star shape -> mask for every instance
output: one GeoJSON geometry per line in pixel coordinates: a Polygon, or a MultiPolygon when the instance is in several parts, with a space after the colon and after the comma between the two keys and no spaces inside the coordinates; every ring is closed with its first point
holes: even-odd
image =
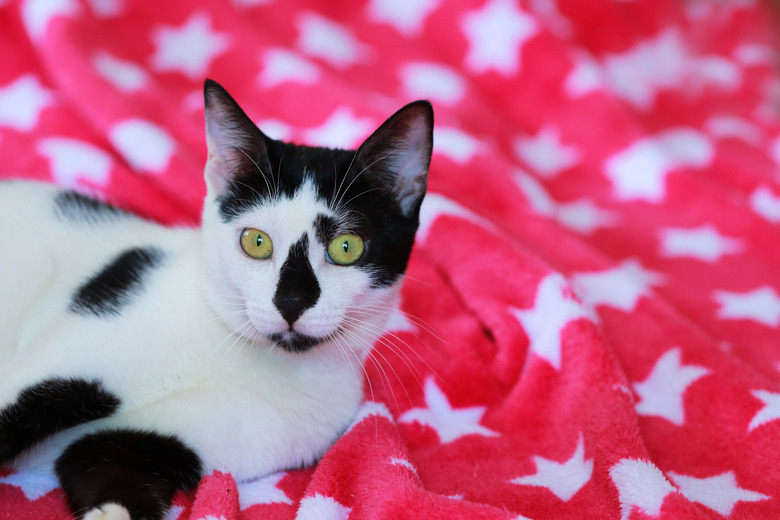
{"type": "Polygon", "coordinates": [[[621,520],[627,520],[633,509],[637,508],[645,514],[652,516],[658,516],[666,496],[674,492],[674,488],[655,465],[649,462],[636,459],[624,458],[608,470],[611,479],[618,490],[621,513],[621,520]]]}
{"type": "Polygon", "coordinates": [[[128,61],[122,60],[104,51],[100,51],[93,59],[93,63],[98,74],[120,91],[126,93],[137,91],[144,87],[148,80],[148,75],[144,69],[133,63],[128,61]]]}
{"type": "Polygon", "coordinates": [[[369,18],[375,22],[388,24],[394,27],[398,32],[407,37],[417,36],[422,30],[429,15],[439,7],[441,0],[406,0],[402,2],[395,0],[371,0],[368,9],[369,18]]]}
{"type": "Polygon", "coordinates": [[[680,31],[676,29],[666,29],[653,38],[643,40],[634,47],[622,53],[608,55],[603,58],[603,71],[606,84],[613,94],[641,110],[650,109],[658,92],[681,83],[689,72],[687,67],[690,67],[689,54],[680,31]],[[657,63],[663,63],[664,67],[659,67],[657,63]]]}
{"type": "Polygon", "coordinates": [[[780,324],[780,298],[774,288],[767,286],[763,286],[751,291],[742,293],[737,292],[719,291],[714,291],[714,298],[720,307],[717,311],[717,317],[724,319],[748,319],[774,328],[780,324]]]}
{"type": "Polygon", "coordinates": [[[315,495],[306,497],[301,500],[299,508],[295,517],[296,520],[348,520],[352,509],[337,502],[334,498],[317,493],[315,495]]]}
{"type": "Polygon", "coordinates": [[[572,285],[583,300],[593,306],[606,305],[627,312],[633,311],[640,298],[650,292],[651,286],[663,283],[664,277],[657,273],[644,269],[636,259],[629,259],[613,268],[601,271],[577,273],[570,277],[572,285]]]}
{"type": "Polygon", "coordinates": [[[455,127],[434,127],[434,153],[443,155],[455,162],[462,165],[469,163],[480,148],[480,142],[472,136],[455,127]]]}
{"type": "Polygon", "coordinates": [[[665,257],[688,257],[709,262],[715,262],[725,255],[741,253],[744,249],[744,243],[740,240],[726,237],[720,234],[713,225],[704,225],[696,228],[666,228],[661,230],[661,254],[665,257]]]}
{"type": "Polygon", "coordinates": [[[765,186],[761,186],[752,193],[750,199],[750,205],[753,211],[771,223],[776,224],[780,222],[780,197],[774,195],[773,191],[769,188],[765,186]]]}
{"type": "Polygon", "coordinates": [[[667,474],[685,497],[692,501],[703,505],[715,511],[724,516],[729,516],[738,502],[752,502],[766,500],[772,497],[750,490],[739,488],[733,470],[712,477],[700,478],[679,474],[671,471],[667,474]]]}
{"type": "Polygon", "coordinates": [[[240,508],[242,511],[254,505],[278,503],[293,504],[293,502],[284,492],[276,486],[287,474],[284,472],[278,472],[256,480],[240,483],[238,485],[240,508]]]}
{"type": "Polygon", "coordinates": [[[509,309],[522,325],[530,340],[530,350],[538,356],[551,364],[555,369],[560,370],[561,364],[562,331],[571,322],[581,318],[592,319],[580,302],[575,299],[573,294],[560,274],[554,273],[545,277],[538,286],[534,304],[532,308],[523,310],[514,308],[509,309]]]}
{"type": "Polygon", "coordinates": [[[704,123],[704,128],[711,134],[719,138],[738,138],[748,143],[757,144],[761,141],[761,131],[755,126],[744,119],[733,116],[713,116],[704,123]]]}
{"type": "Polygon", "coordinates": [[[753,417],[748,428],[748,432],[766,423],[780,418],[780,394],[762,390],[752,390],[752,395],[764,403],[764,407],[753,417]]]}
{"type": "Polygon", "coordinates": [[[160,173],[167,167],[174,154],[176,146],[174,140],[164,129],[153,123],[145,120],[133,118],[116,123],[109,131],[109,138],[111,142],[135,171],[160,173]]]}
{"type": "Polygon", "coordinates": [[[515,184],[523,193],[535,211],[540,214],[553,218],[563,226],[578,233],[589,234],[600,227],[613,225],[617,221],[617,217],[614,212],[603,210],[588,200],[582,199],[564,203],[559,203],[549,195],[542,184],[533,177],[522,172],[518,172],[514,177],[515,184]]]}
{"type": "Polygon", "coordinates": [[[430,192],[426,194],[421,207],[419,220],[420,222],[416,235],[416,240],[421,243],[425,242],[434,223],[439,217],[446,216],[452,216],[468,220],[489,229],[494,229],[493,225],[488,221],[460,204],[448,198],[436,193],[430,192]]]}
{"type": "Polygon", "coordinates": [[[490,437],[498,436],[499,434],[479,424],[486,410],[485,406],[478,406],[459,408],[453,408],[448,399],[435,382],[433,378],[428,378],[425,383],[425,398],[426,408],[415,408],[407,411],[399,417],[399,422],[404,423],[416,422],[429,427],[435,430],[442,444],[448,444],[466,436],[475,435],[490,437]]]}
{"type": "Polygon", "coordinates": [[[679,426],[683,425],[685,420],[683,396],[687,389],[696,381],[710,372],[707,368],[695,365],[682,365],[681,360],[681,349],[673,348],[664,353],[656,362],[651,372],[645,380],[631,385],[640,399],[635,405],[638,415],[661,417],[679,426]]]}
{"type": "Polygon", "coordinates": [[[298,46],[301,51],[310,56],[322,59],[337,68],[342,69],[352,66],[364,60],[371,53],[370,48],[359,41],[347,28],[328,19],[318,14],[309,12],[301,15],[297,21],[299,33],[298,46]]]}
{"type": "Polygon", "coordinates": [[[518,477],[509,481],[514,484],[546,487],[557,497],[565,502],[569,501],[576,493],[590,481],[593,469],[593,459],[586,460],[584,454],[584,443],[581,435],[572,456],[566,461],[561,463],[538,456],[534,456],[534,461],[536,468],[536,474],[518,477]]]}
{"type": "Polygon", "coordinates": [[[188,20],[180,27],[163,26],[156,29],[151,36],[157,50],[150,60],[152,68],[159,72],[179,72],[192,80],[200,80],[209,69],[211,62],[219,55],[229,48],[229,37],[225,34],[215,32],[211,26],[211,21],[207,13],[193,13],[188,20]]]}
{"type": "Polygon", "coordinates": [[[414,99],[429,99],[439,103],[451,105],[457,103],[463,98],[466,89],[465,82],[458,72],[447,66],[438,63],[428,62],[410,62],[403,65],[399,71],[405,91],[408,97],[414,99]]]}
{"type": "Polygon", "coordinates": [[[34,40],[44,36],[51,20],[58,16],[72,16],[79,12],[79,4],[74,0],[28,0],[21,4],[21,13],[23,22],[28,33],[34,40]]]}
{"type": "Polygon", "coordinates": [[[334,111],[324,123],[318,127],[304,131],[304,139],[308,142],[321,146],[340,148],[352,148],[374,128],[374,123],[370,118],[357,118],[350,107],[340,107],[334,111]]]}
{"type": "Polygon", "coordinates": [[[258,77],[258,83],[265,88],[271,88],[288,82],[306,84],[316,83],[320,77],[320,72],[317,66],[294,52],[281,48],[274,48],[264,52],[262,58],[262,69],[258,77]]]}
{"type": "Polygon", "coordinates": [[[30,131],[37,125],[41,112],[53,103],[54,98],[50,91],[44,88],[34,75],[28,74],[17,79],[5,87],[0,88],[0,126],[5,126],[20,131],[30,131]]]}
{"type": "Polygon", "coordinates": [[[468,41],[469,48],[465,60],[465,67],[473,73],[483,73],[493,69],[506,77],[517,73],[520,67],[521,47],[538,32],[537,24],[532,17],[519,8],[517,3],[512,0],[489,0],[482,8],[466,13],[461,20],[461,26],[468,41]]]}
{"type": "Polygon", "coordinates": [[[104,151],[88,143],[79,140],[68,138],[53,137],[40,140],[37,145],[37,152],[49,160],[51,174],[57,185],[67,188],[75,188],[82,182],[101,185],[107,183],[112,165],[111,157],[104,151]]]}
{"type": "Polygon", "coordinates": [[[673,129],[651,136],[642,138],[607,159],[604,168],[605,173],[612,183],[615,196],[621,200],[645,200],[652,203],[663,202],[666,191],[665,184],[666,176],[675,170],[690,167],[702,167],[709,163],[714,153],[712,144],[708,138],[695,130],[687,129],[673,129]]]}
{"type": "Polygon", "coordinates": [[[560,134],[557,128],[546,126],[534,137],[520,138],[516,140],[515,146],[518,156],[528,164],[540,177],[550,178],[569,168],[577,163],[580,158],[580,153],[576,147],[564,145],[561,140],[560,134]]]}
{"type": "Polygon", "coordinates": [[[0,484],[6,484],[19,487],[29,501],[34,501],[44,496],[53,490],[59,488],[59,482],[54,474],[32,471],[23,471],[21,472],[16,472],[0,478],[0,484]]]}
{"type": "Polygon", "coordinates": [[[575,98],[583,96],[589,93],[603,89],[603,81],[601,69],[595,60],[587,56],[577,56],[571,70],[564,81],[564,89],[569,97],[575,98]]]}

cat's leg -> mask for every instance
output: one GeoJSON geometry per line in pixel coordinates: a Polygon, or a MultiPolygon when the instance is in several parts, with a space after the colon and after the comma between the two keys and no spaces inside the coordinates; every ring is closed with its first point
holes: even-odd
{"type": "Polygon", "coordinates": [[[88,435],[71,444],[56,461],[55,470],[66,493],[71,510],[85,520],[159,520],[163,518],[177,489],[188,490],[196,486],[201,476],[201,465],[199,457],[190,449],[175,437],[145,431],[127,430],[109,430],[88,435]]]}
{"type": "Polygon", "coordinates": [[[43,439],[59,431],[87,422],[107,417],[115,412],[119,405],[118,398],[104,389],[99,382],[79,379],[66,379],[57,378],[46,380],[25,389],[19,394],[15,402],[0,411],[0,463],[6,462],[43,439]]]}

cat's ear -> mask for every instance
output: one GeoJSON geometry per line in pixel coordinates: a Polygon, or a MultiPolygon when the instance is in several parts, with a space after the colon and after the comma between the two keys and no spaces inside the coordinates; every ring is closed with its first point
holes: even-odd
{"type": "Polygon", "coordinates": [[[205,111],[208,157],[205,170],[206,181],[210,192],[223,193],[236,176],[250,172],[257,172],[261,174],[271,173],[266,148],[266,137],[257,127],[222,86],[213,80],[207,79],[204,85],[205,111]]]}
{"type": "Polygon", "coordinates": [[[360,147],[357,152],[357,162],[364,168],[375,169],[385,177],[384,181],[389,185],[404,215],[408,217],[416,216],[425,193],[433,145],[433,112],[431,104],[426,101],[415,101],[402,108],[381,125],[360,147]]]}

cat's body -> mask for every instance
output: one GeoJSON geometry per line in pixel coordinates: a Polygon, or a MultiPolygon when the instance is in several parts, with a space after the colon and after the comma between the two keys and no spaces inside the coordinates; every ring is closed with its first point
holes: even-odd
{"type": "Polygon", "coordinates": [[[0,462],[53,463],[74,511],[89,518],[160,518],[175,488],[191,487],[203,473],[219,468],[241,479],[313,463],[350,423],[362,398],[363,362],[394,304],[414,237],[431,153],[431,108],[425,103],[410,104],[382,126],[357,152],[300,147],[269,140],[256,129],[222,88],[207,82],[206,92],[209,159],[205,172],[208,188],[201,229],[165,228],[75,194],[40,184],[16,181],[0,183],[0,447],[0,462]],[[146,486],[152,494],[124,489],[146,486]],[[35,445],[34,456],[17,457],[35,445]]]}

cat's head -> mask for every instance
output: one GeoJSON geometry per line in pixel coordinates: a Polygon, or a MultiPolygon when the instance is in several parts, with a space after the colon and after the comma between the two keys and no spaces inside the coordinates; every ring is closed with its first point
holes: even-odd
{"type": "Polygon", "coordinates": [[[433,114],[430,104],[421,100],[405,106],[381,125],[356,151],[294,145],[266,137],[219,84],[208,80],[205,85],[206,121],[209,158],[205,170],[208,193],[204,205],[203,225],[211,303],[224,322],[235,332],[257,343],[274,344],[290,352],[304,352],[324,344],[367,350],[380,332],[394,301],[412,249],[432,151],[433,114]]]}

